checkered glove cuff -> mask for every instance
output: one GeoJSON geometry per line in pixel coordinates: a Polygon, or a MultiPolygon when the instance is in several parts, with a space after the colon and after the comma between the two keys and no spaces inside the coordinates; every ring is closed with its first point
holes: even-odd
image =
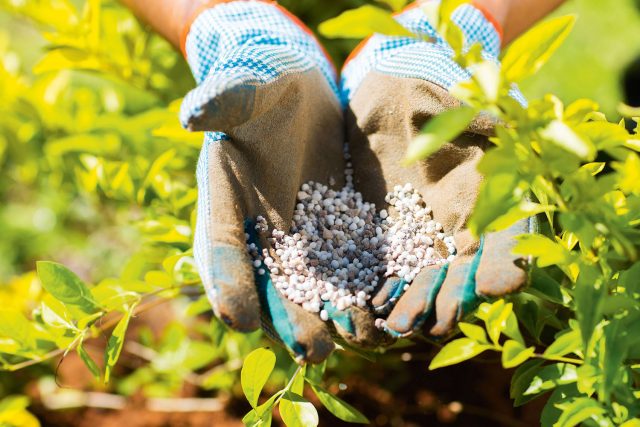
{"type": "MultiPolygon", "coordinates": [[[[185,49],[187,59],[197,83],[200,84],[210,75],[223,72],[231,82],[236,69],[243,68],[251,70],[257,80],[263,83],[267,83],[285,74],[305,71],[318,67],[337,94],[337,88],[335,71],[315,38],[296,22],[282,9],[273,3],[249,0],[221,3],[201,13],[194,21],[186,38],[185,49]],[[287,57],[282,57],[281,52],[291,52],[287,57]]],[[[245,70],[238,74],[245,74],[245,70]]]]}
{"type": "MultiPolygon", "coordinates": [[[[429,81],[447,89],[460,82],[470,79],[469,71],[460,67],[452,60],[453,50],[436,32],[420,7],[413,7],[395,17],[398,22],[414,33],[431,38],[432,42],[409,37],[393,37],[376,34],[366,41],[360,52],[347,63],[342,71],[341,88],[342,101],[347,104],[370,70],[399,77],[416,78],[429,81]]],[[[479,42],[483,48],[482,54],[486,59],[498,62],[501,41],[499,31],[480,10],[470,4],[464,4],[454,11],[452,19],[462,30],[465,36],[465,48],[479,42]]],[[[515,90],[511,94],[521,103],[525,102],[519,91],[515,90]]]]}

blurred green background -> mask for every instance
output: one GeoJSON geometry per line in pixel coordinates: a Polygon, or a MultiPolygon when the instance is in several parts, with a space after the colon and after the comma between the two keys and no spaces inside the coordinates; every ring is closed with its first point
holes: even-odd
{"type": "MultiPolygon", "coordinates": [[[[167,44],[140,28],[132,16],[109,0],[71,0],[76,9],[70,14],[65,0],[0,0],[0,235],[0,304],[30,313],[43,295],[33,273],[36,259],[60,261],[88,282],[109,287],[108,277],[115,283],[146,282],[153,284],[172,282],[163,268],[171,265],[182,276],[194,275],[190,249],[196,195],[194,173],[202,136],[182,132],[177,121],[175,103],[194,83],[183,60],[167,44]],[[55,54],[66,49],[69,56],[55,54]],[[32,71],[38,63],[41,73],[32,71]]],[[[640,57],[640,14],[637,1],[570,0],[556,14],[573,13],[579,17],[574,31],[549,64],[521,88],[530,100],[551,92],[567,103],[579,98],[594,98],[611,120],[616,118],[616,107],[624,98],[621,79],[629,64],[640,57]]],[[[221,341],[221,328],[207,328],[207,319],[197,318],[182,307],[190,301],[186,298],[175,303],[171,313],[159,312],[160,320],[174,319],[161,338],[140,341],[167,357],[171,364],[126,366],[111,386],[117,393],[167,396],[219,389],[221,394],[237,385],[238,359],[257,344],[260,337],[235,334],[211,353],[211,339],[191,343],[206,349],[206,363],[223,366],[233,362],[236,370],[222,369],[195,390],[183,387],[183,361],[173,353],[197,331],[215,331],[221,341]]],[[[376,396],[386,396],[381,403],[374,399],[370,410],[375,413],[383,404],[397,412],[404,411],[404,394],[396,402],[389,390],[401,390],[413,377],[406,368],[391,354],[383,369],[362,373],[371,368],[355,359],[344,370],[363,370],[354,379],[362,394],[385,381],[387,389],[375,391],[376,396]]],[[[319,23],[366,2],[362,0],[281,0],[315,31],[319,23]]],[[[420,387],[441,387],[438,397],[418,389],[424,405],[458,398],[448,372],[430,377],[420,387]]],[[[21,392],[31,378],[54,373],[53,365],[19,376],[13,373],[0,375],[0,395],[21,392]]],[[[323,40],[338,65],[359,41],[345,40],[323,40]]],[[[486,408],[485,390],[478,394],[471,389],[468,401],[475,403],[485,425],[496,414],[495,407],[486,408]]],[[[458,385],[472,376],[478,382],[500,379],[499,369],[476,375],[472,364],[467,371],[459,371],[458,385]]],[[[523,420],[522,409],[514,410],[503,394],[504,385],[493,390],[501,411],[523,420]]],[[[431,356],[419,355],[414,360],[416,368],[431,356]]],[[[85,371],[66,362],[69,371],[85,371]]]]}
{"type": "MultiPolygon", "coordinates": [[[[108,210],[103,210],[101,215],[91,211],[92,206],[80,198],[71,203],[57,192],[36,190],[34,184],[38,169],[16,164],[16,159],[39,155],[32,143],[29,149],[15,154],[10,158],[1,154],[9,149],[0,141],[0,161],[5,157],[1,178],[8,187],[0,191],[0,254],[0,283],[12,276],[32,269],[34,260],[41,258],[55,258],[79,269],[81,274],[94,278],[103,277],[123,263],[136,239],[135,231],[119,227],[109,228],[114,222],[108,210]],[[12,184],[8,185],[10,175],[14,177],[12,184]]],[[[610,119],[616,117],[616,107],[624,98],[621,81],[624,71],[632,61],[640,56],[640,44],[636,42],[640,33],[640,14],[637,0],[621,0],[614,3],[595,0],[570,0],[556,14],[572,13],[578,16],[577,25],[568,40],[541,73],[523,84],[522,90],[530,100],[551,92],[567,102],[584,97],[595,99],[610,119]]],[[[0,8],[0,49],[6,69],[20,69],[27,77],[47,44],[31,23],[22,20],[0,8]]],[[[338,14],[343,10],[363,4],[363,0],[285,0],[281,2],[299,16],[314,30],[320,22],[338,14]]],[[[323,40],[336,63],[341,63],[358,41],[344,40],[323,40]]],[[[190,86],[191,79],[185,66],[176,66],[182,76],[175,80],[179,88],[164,92],[166,102],[190,86]]],[[[90,73],[76,73],[84,79],[91,79],[90,73]]],[[[82,1],[74,1],[78,7],[82,1]]],[[[23,126],[22,132],[30,131],[23,126]]]]}

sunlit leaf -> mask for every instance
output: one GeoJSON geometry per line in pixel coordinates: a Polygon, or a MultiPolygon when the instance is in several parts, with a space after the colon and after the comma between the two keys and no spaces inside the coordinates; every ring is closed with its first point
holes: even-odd
{"type": "Polygon", "coordinates": [[[519,81],[536,73],[549,59],[566,38],[569,34],[575,22],[575,16],[564,16],[544,21],[538,24],[512,43],[502,59],[502,67],[505,77],[510,81],[519,81]]]}
{"type": "Polygon", "coordinates": [[[75,348],[79,356],[89,370],[91,372],[95,379],[100,380],[100,369],[95,362],[87,352],[84,347],[82,342],[75,348]]]}
{"type": "Polygon", "coordinates": [[[456,109],[446,111],[432,118],[423,128],[418,136],[416,136],[409,146],[404,161],[407,164],[426,158],[440,149],[445,144],[451,141],[466,129],[476,115],[476,111],[469,107],[461,107],[456,109]]]}
{"type": "Polygon", "coordinates": [[[390,36],[412,36],[414,35],[397,22],[389,12],[381,8],[370,5],[365,5],[358,8],[346,11],[336,17],[323,22],[319,25],[318,29],[319,33],[328,38],[349,38],[358,39],[367,37],[374,33],[384,34],[390,36]]]}
{"type": "Polygon", "coordinates": [[[481,344],[469,338],[461,338],[450,342],[442,348],[438,354],[434,357],[429,366],[429,369],[432,370],[466,361],[487,350],[492,348],[491,346],[481,344]]]}
{"type": "Polygon", "coordinates": [[[507,340],[504,345],[502,352],[502,364],[505,369],[513,368],[523,363],[531,357],[535,351],[535,347],[525,347],[520,343],[514,340],[507,340]]]}
{"type": "Polygon", "coordinates": [[[314,392],[323,405],[334,415],[338,418],[346,422],[368,424],[369,420],[361,413],[353,407],[336,396],[330,393],[318,385],[311,385],[314,392]]]}
{"type": "Polygon", "coordinates": [[[37,264],[38,275],[44,288],[54,297],[65,304],[76,306],[84,312],[90,314],[99,311],[99,307],[88,288],[79,277],[62,265],[57,263],[45,261],[39,261],[37,264]]]}
{"type": "Polygon", "coordinates": [[[580,332],[577,330],[571,330],[557,337],[553,343],[544,351],[543,356],[548,357],[559,357],[582,349],[582,342],[580,332]]]}
{"type": "Polygon", "coordinates": [[[557,264],[566,264],[572,259],[569,251],[559,244],[542,235],[529,234],[531,235],[522,235],[517,237],[518,242],[513,250],[514,254],[537,256],[537,266],[542,267],[557,264]]]}
{"type": "Polygon", "coordinates": [[[572,427],[578,425],[594,416],[603,414],[605,411],[597,400],[584,397],[575,399],[567,405],[562,407],[562,413],[558,420],[554,425],[554,427],[572,427]]]}
{"type": "Polygon", "coordinates": [[[596,153],[596,149],[592,143],[577,133],[569,126],[563,122],[558,120],[554,120],[547,125],[548,126],[539,132],[544,139],[555,144],[560,147],[574,154],[578,157],[585,160],[593,160],[596,153]]]}
{"type": "Polygon", "coordinates": [[[484,329],[480,326],[469,323],[461,322],[458,325],[458,326],[465,336],[476,341],[480,343],[488,343],[487,336],[484,329]]]}
{"type": "Polygon", "coordinates": [[[107,344],[105,351],[105,367],[104,382],[108,384],[112,371],[120,356],[124,344],[125,336],[132,314],[133,306],[119,321],[113,330],[107,344]]]}
{"type": "Polygon", "coordinates": [[[269,348],[259,348],[250,353],[245,359],[241,372],[241,383],[243,391],[248,401],[253,408],[257,407],[258,400],[263,387],[274,368],[276,360],[275,354],[269,348]]]}
{"type": "Polygon", "coordinates": [[[280,414],[287,427],[314,427],[318,425],[319,420],[317,411],[313,405],[302,397],[287,390],[284,394],[280,402],[279,407],[280,414]]]}

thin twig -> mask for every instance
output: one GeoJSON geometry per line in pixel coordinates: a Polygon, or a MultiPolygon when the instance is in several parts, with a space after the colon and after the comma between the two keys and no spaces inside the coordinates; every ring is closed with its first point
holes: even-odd
{"type": "MultiPolygon", "coordinates": [[[[53,350],[42,356],[22,362],[6,367],[7,371],[11,372],[26,368],[51,359],[73,350],[77,345],[76,341],[69,346],[65,348],[53,350]]],[[[155,307],[170,301],[170,299],[155,299],[139,305],[133,312],[132,317],[138,315],[155,307]]],[[[104,332],[114,327],[122,318],[125,314],[120,314],[107,321],[99,327],[99,332],[104,332]]],[[[141,298],[147,298],[160,292],[158,292],[145,295],[141,298]]],[[[165,291],[170,289],[166,288],[159,291],[165,291]]]]}

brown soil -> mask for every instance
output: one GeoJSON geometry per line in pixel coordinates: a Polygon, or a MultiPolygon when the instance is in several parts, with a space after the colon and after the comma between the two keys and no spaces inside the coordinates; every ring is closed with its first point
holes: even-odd
{"type": "MultiPolygon", "coordinates": [[[[480,357],[464,364],[432,371],[427,370],[428,363],[438,350],[432,345],[422,343],[411,349],[411,354],[402,349],[390,350],[375,362],[367,362],[356,356],[340,356],[341,364],[330,371],[326,379],[330,390],[368,416],[372,425],[397,427],[448,426],[472,427],[499,426],[517,427],[538,426],[544,399],[538,399],[521,408],[514,408],[509,395],[510,372],[501,368],[498,354],[487,352],[480,357]]],[[[92,408],[58,411],[46,410],[35,391],[30,393],[34,399],[33,411],[40,419],[44,427],[167,427],[241,426],[241,417],[250,409],[247,402],[239,398],[229,399],[220,412],[170,413],[153,412],[146,409],[144,399],[140,397],[129,398],[123,410],[109,410],[92,408]]],[[[91,390],[92,377],[77,356],[70,354],[59,367],[57,380],[62,387],[80,390],[91,390]]],[[[141,323],[152,326],[161,324],[167,313],[154,309],[155,313],[146,313],[133,321],[132,332],[141,323]]],[[[320,409],[320,426],[338,427],[350,425],[339,420],[325,410],[320,409]]],[[[98,345],[86,347],[95,360],[100,361],[102,349],[98,345]]],[[[215,397],[198,395],[197,389],[185,387],[181,397],[215,397]]],[[[306,397],[313,401],[318,409],[322,405],[309,393],[306,397]]],[[[273,425],[283,425],[276,412],[273,425]]]]}

